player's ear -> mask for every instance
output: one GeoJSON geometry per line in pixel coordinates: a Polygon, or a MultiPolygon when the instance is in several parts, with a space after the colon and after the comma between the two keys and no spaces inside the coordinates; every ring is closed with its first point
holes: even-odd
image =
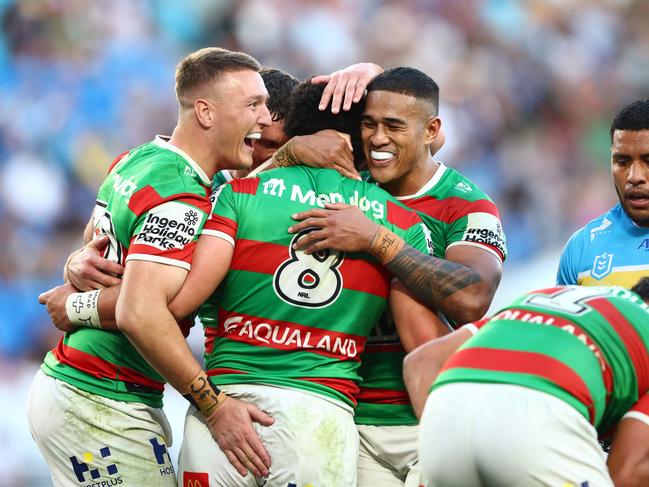
{"type": "Polygon", "coordinates": [[[424,142],[427,145],[432,145],[440,132],[441,128],[441,119],[437,116],[432,116],[427,119],[425,127],[424,142]]]}
{"type": "Polygon", "coordinates": [[[194,110],[194,114],[199,125],[205,129],[210,128],[213,124],[214,119],[215,115],[209,102],[205,99],[197,98],[194,102],[193,106],[194,110]]]}

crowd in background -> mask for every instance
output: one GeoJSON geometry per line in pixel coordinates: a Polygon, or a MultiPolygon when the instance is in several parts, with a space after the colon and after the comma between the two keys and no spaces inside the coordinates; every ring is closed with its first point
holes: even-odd
{"type": "MultiPolygon", "coordinates": [[[[69,251],[80,246],[82,231],[92,209],[95,193],[111,160],[121,152],[150,140],[157,133],[168,134],[177,119],[173,72],[176,62],[190,51],[209,45],[246,51],[268,66],[279,67],[300,78],[329,72],[359,61],[372,61],[387,67],[406,65],[422,69],[440,84],[441,114],[447,137],[439,158],[477,183],[498,203],[508,239],[509,264],[528,260],[548,249],[559,248],[573,231],[608,208],[616,200],[609,172],[609,123],[620,107],[637,98],[649,96],[649,3],[641,0],[245,0],[138,0],[89,2],[82,0],[0,0],[0,378],[0,398],[22,379],[22,365],[38,363],[59,336],[35,299],[38,293],[60,282],[62,266],[69,251]]],[[[0,468],[0,485],[29,485],[34,474],[20,457],[15,468],[6,460],[0,468]]],[[[0,451],[9,452],[11,432],[3,426],[0,432],[0,451]]]]}

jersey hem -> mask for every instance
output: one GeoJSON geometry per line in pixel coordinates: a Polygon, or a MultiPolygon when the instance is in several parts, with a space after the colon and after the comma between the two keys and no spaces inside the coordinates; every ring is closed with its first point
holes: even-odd
{"type": "Polygon", "coordinates": [[[156,256],[144,254],[129,254],[127,257],[125,262],[128,262],[130,260],[149,261],[182,268],[189,271],[191,267],[191,264],[178,260],[160,256],[156,256]]]}
{"type": "Polygon", "coordinates": [[[622,419],[626,419],[629,418],[638,420],[644,423],[648,426],[649,426],[649,415],[642,413],[638,411],[629,411],[624,415],[622,419]]]}
{"type": "Polygon", "coordinates": [[[235,242],[233,238],[229,235],[227,233],[216,230],[206,229],[202,229],[204,230],[200,233],[203,235],[207,235],[223,239],[229,243],[234,247],[235,246],[235,242]]]}
{"type": "Polygon", "coordinates": [[[45,363],[42,363],[40,369],[45,374],[80,390],[91,394],[117,401],[132,403],[141,403],[154,408],[163,408],[162,393],[159,399],[152,399],[143,397],[135,394],[112,391],[108,391],[98,386],[90,384],[82,380],[76,379],[60,372],[52,368],[45,363]]]}

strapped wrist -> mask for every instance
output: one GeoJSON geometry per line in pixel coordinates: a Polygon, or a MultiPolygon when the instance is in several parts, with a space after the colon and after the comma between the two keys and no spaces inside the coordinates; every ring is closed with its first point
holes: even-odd
{"type": "Polygon", "coordinates": [[[204,370],[200,371],[193,380],[179,391],[184,397],[202,413],[205,418],[211,416],[216,409],[224,403],[228,396],[212,383],[204,370]]]}
{"type": "Polygon", "coordinates": [[[82,326],[94,328],[101,328],[101,325],[98,310],[99,294],[101,290],[94,290],[89,292],[77,293],[72,293],[67,297],[65,307],[67,316],[71,324],[78,326],[82,326]]]}
{"type": "Polygon", "coordinates": [[[406,245],[403,239],[381,225],[373,238],[368,249],[368,253],[376,258],[383,266],[391,262],[399,251],[406,245]]]}

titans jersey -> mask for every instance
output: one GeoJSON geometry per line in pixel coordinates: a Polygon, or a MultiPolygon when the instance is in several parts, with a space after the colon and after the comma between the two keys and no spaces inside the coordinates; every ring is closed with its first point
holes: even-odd
{"type": "Polygon", "coordinates": [[[575,284],[588,286],[617,285],[630,288],[642,277],[649,276],[649,228],[638,227],[626,214],[619,203],[608,212],[592,221],[572,235],[562,252],[557,278],[557,284],[564,285],[575,284]]]}

